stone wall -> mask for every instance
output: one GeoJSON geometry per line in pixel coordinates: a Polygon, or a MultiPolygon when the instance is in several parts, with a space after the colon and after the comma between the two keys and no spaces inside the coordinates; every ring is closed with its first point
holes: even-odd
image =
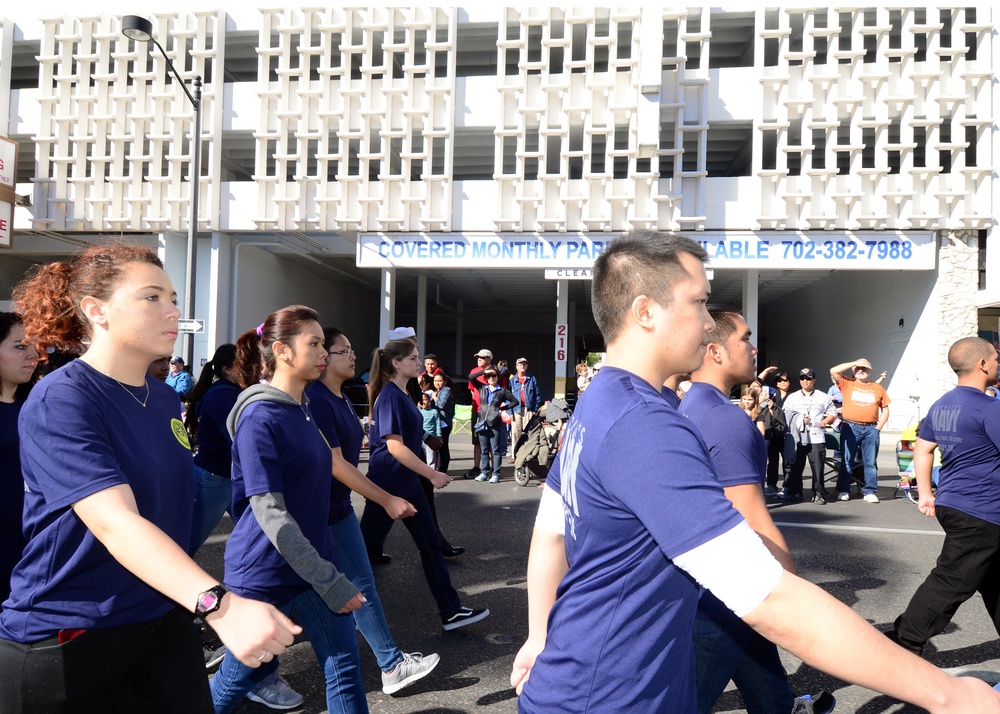
{"type": "Polygon", "coordinates": [[[940,368],[938,388],[943,391],[952,387],[956,379],[947,365],[947,353],[951,345],[960,338],[976,335],[978,331],[978,313],[976,305],[976,297],[978,285],[978,232],[974,230],[958,230],[954,231],[942,231],[939,255],[938,282],[937,286],[940,296],[940,319],[938,348],[940,368]]]}

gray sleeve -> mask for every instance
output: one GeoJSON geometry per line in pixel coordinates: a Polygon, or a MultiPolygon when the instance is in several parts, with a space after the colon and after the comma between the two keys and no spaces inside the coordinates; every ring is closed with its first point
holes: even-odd
{"type": "Polygon", "coordinates": [[[250,503],[253,514],[267,538],[297,574],[313,587],[331,611],[337,612],[360,591],[330,562],[322,558],[305,536],[297,523],[288,513],[282,492],[271,492],[250,497],[250,503]]]}

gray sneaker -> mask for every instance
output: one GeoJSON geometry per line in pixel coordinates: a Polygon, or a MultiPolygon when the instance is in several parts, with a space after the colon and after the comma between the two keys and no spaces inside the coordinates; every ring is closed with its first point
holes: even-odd
{"type": "Polygon", "coordinates": [[[440,660],[440,655],[431,653],[425,657],[420,653],[404,653],[402,661],[391,671],[382,673],[383,693],[392,694],[428,675],[438,664],[440,660]]]}
{"type": "Polygon", "coordinates": [[[246,695],[249,700],[263,704],[269,708],[281,710],[293,709],[301,706],[304,700],[302,696],[290,687],[283,677],[279,676],[266,679],[246,695]]]}

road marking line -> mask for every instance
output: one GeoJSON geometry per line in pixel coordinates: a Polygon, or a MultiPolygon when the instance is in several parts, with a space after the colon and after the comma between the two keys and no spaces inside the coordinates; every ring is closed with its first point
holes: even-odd
{"type": "Polygon", "coordinates": [[[808,523],[786,522],[775,520],[774,524],[781,527],[823,529],[843,530],[878,533],[889,533],[913,535],[927,535],[944,536],[944,531],[942,531],[869,527],[840,525],[814,524],[808,523]]]}

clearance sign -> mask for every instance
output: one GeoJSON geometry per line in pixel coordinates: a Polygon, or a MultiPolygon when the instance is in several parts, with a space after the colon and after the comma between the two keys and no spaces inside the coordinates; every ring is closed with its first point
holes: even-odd
{"type": "Polygon", "coordinates": [[[5,137],[0,137],[0,248],[10,248],[12,237],[13,211],[15,199],[14,191],[16,178],[16,171],[17,143],[5,137]]]}

